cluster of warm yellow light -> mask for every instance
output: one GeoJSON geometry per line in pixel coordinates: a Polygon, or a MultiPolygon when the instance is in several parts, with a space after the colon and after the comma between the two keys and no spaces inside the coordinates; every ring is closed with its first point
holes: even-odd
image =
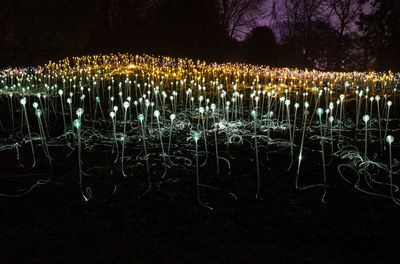
{"type": "Polygon", "coordinates": [[[116,54],[100,55],[67,58],[58,62],[49,62],[40,71],[35,70],[35,77],[23,70],[5,70],[0,73],[2,81],[0,88],[15,92],[27,93],[31,91],[37,92],[41,89],[46,92],[43,85],[47,84],[51,88],[46,91],[54,90],[54,84],[63,85],[64,89],[70,85],[89,87],[94,87],[99,90],[106,89],[110,84],[113,88],[121,83],[119,88],[125,87],[127,82],[145,83],[154,86],[161,86],[167,91],[201,87],[206,87],[205,92],[214,93],[218,89],[223,89],[227,92],[240,91],[244,93],[251,90],[274,91],[276,95],[288,89],[290,93],[295,92],[301,93],[307,91],[313,92],[323,89],[327,92],[331,92],[336,99],[340,93],[346,93],[346,98],[351,97],[357,89],[363,90],[368,87],[371,96],[378,94],[391,94],[395,91],[398,75],[390,71],[385,73],[371,72],[322,72],[314,70],[291,68],[275,68],[238,63],[208,64],[201,61],[195,62],[191,59],[183,58],[174,59],[169,57],[158,57],[146,55],[116,54]],[[10,83],[11,76],[16,77],[16,81],[10,83]],[[25,91],[19,91],[25,86],[25,91]]]}

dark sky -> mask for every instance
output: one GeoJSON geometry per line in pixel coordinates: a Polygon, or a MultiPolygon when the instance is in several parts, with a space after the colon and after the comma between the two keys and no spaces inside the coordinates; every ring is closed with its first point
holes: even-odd
{"type": "MultiPolygon", "coordinates": [[[[280,33],[278,29],[277,28],[276,24],[273,23],[269,17],[265,17],[267,18],[260,18],[257,22],[257,26],[267,26],[271,27],[274,31],[276,35],[278,40],[280,39],[280,33]]],[[[371,3],[374,1],[370,0],[368,0],[362,7],[363,14],[364,13],[371,13],[372,11],[372,7],[371,3]]],[[[263,6],[261,7],[264,12],[262,13],[268,13],[271,8],[272,4],[274,0],[265,0],[263,6]]],[[[282,5],[283,1],[278,0],[277,2],[278,8],[282,7],[282,5]]],[[[356,30],[357,30],[357,27],[355,23],[353,23],[351,31],[356,30]]],[[[237,38],[240,40],[242,40],[245,38],[245,34],[243,34],[237,38]]],[[[331,22],[334,23],[334,21],[331,22]]]]}

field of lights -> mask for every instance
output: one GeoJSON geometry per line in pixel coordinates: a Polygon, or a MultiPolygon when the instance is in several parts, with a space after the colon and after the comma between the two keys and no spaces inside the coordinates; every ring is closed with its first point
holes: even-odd
{"type": "Polygon", "coordinates": [[[193,193],[193,203],[206,210],[214,210],[221,200],[226,204],[234,203],[246,195],[258,200],[266,199],[270,190],[269,179],[276,177],[287,177],[298,192],[314,192],[314,198],[324,203],[330,203],[330,194],[342,186],[351,186],[356,193],[393,200],[393,206],[400,205],[400,170],[399,157],[400,119],[399,74],[390,72],[321,72],[313,70],[269,67],[227,63],[221,64],[143,55],[113,54],[72,58],[47,64],[43,67],[0,70],[0,141],[1,174],[0,179],[0,197],[20,197],[45,185],[67,184],[74,188],[85,203],[107,193],[111,195],[122,191],[141,200],[156,192],[168,199],[181,189],[175,187],[184,181],[186,191],[193,193]]]}

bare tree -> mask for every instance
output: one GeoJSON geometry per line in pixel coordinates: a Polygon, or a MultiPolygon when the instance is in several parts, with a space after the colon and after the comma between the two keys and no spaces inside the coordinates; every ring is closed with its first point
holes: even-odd
{"type": "Polygon", "coordinates": [[[348,51],[352,50],[344,47],[345,42],[346,32],[350,32],[353,31],[354,24],[359,18],[362,8],[363,0],[329,0],[328,4],[330,8],[331,16],[330,22],[337,32],[338,36],[337,51],[337,58],[336,67],[344,68],[344,58],[349,57],[348,51]]]}
{"type": "Polygon", "coordinates": [[[268,14],[275,24],[279,25],[278,28],[282,37],[287,38],[295,37],[295,35],[304,34],[308,34],[308,32],[311,28],[313,22],[319,20],[326,20],[329,16],[328,9],[326,5],[326,1],[322,0],[272,0],[272,5],[271,3],[272,8],[268,14]]]}
{"type": "Polygon", "coordinates": [[[220,12],[221,19],[221,23],[226,31],[230,37],[239,37],[243,36],[253,28],[257,23],[260,19],[262,14],[262,10],[261,6],[265,0],[218,0],[218,5],[220,12]]]}
{"type": "Polygon", "coordinates": [[[298,51],[302,53],[305,61],[312,66],[313,62],[312,61],[311,51],[314,45],[313,40],[313,36],[315,33],[315,23],[323,21],[324,22],[328,21],[330,14],[325,0],[272,0],[272,8],[269,12],[269,15],[274,22],[279,32],[280,39],[284,41],[292,41],[297,47],[298,51]]]}
{"type": "Polygon", "coordinates": [[[329,6],[331,9],[331,22],[334,28],[338,31],[340,35],[344,35],[346,30],[352,31],[352,27],[357,20],[358,20],[362,10],[363,0],[329,0],[329,6]]]}

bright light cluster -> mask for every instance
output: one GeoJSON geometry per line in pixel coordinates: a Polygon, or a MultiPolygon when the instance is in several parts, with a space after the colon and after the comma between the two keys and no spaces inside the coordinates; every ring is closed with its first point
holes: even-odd
{"type": "MultiPolygon", "coordinates": [[[[259,159],[272,155],[283,147],[291,150],[286,152],[290,159],[287,170],[295,174],[295,187],[300,188],[324,186],[323,202],[327,189],[325,169],[331,162],[325,164],[325,158],[342,161],[348,159],[346,166],[356,169],[358,181],[352,182],[340,166],[336,168],[339,175],[362,191],[391,198],[397,203],[397,198],[375,188],[378,183],[387,186],[381,179],[375,181],[373,176],[383,172],[373,170],[377,168],[393,175],[399,173],[383,159],[377,162],[368,151],[367,145],[356,142],[370,142],[382,155],[397,142],[399,119],[393,114],[399,102],[398,90],[399,73],[385,72],[325,72],[304,69],[263,67],[239,63],[209,63],[182,58],[156,57],[147,55],[112,54],[78,57],[47,63],[44,67],[0,70],[0,94],[6,114],[2,116],[1,122],[10,136],[4,139],[0,153],[30,143],[34,167],[36,163],[35,155],[42,149],[52,167],[52,151],[61,145],[79,153],[78,157],[81,191],[85,201],[90,199],[92,190],[86,186],[81,167],[85,159],[84,153],[96,148],[107,152],[116,164],[120,164],[120,173],[125,177],[132,177],[136,168],[143,166],[142,161],[146,161],[148,193],[154,181],[164,182],[168,177],[168,172],[179,166],[188,167],[195,165],[191,158],[196,157],[198,186],[214,188],[200,183],[198,167],[212,163],[218,175],[222,165],[230,168],[229,145],[249,142],[256,156],[257,198],[261,195],[261,179],[268,176],[259,159]],[[323,178],[315,180],[315,184],[301,187],[301,167],[313,153],[310,149],[320,151],[323,178]],[[161,169],[157,177],[150,171],[161,169]],[[359,154],[358,148],[363,148],[364,155],[359,154]],[[201,165],[198,158],[204,159],[201,165]]],[[[27,160],[25,151],[24,157],[18,157],[20,162],[27,160]]],[[[211,209],[201,201],[197,190],[199,203],[211,209]]],[[[396,189],[395,184],[389,183],[390,188],[396,189]]]]}

